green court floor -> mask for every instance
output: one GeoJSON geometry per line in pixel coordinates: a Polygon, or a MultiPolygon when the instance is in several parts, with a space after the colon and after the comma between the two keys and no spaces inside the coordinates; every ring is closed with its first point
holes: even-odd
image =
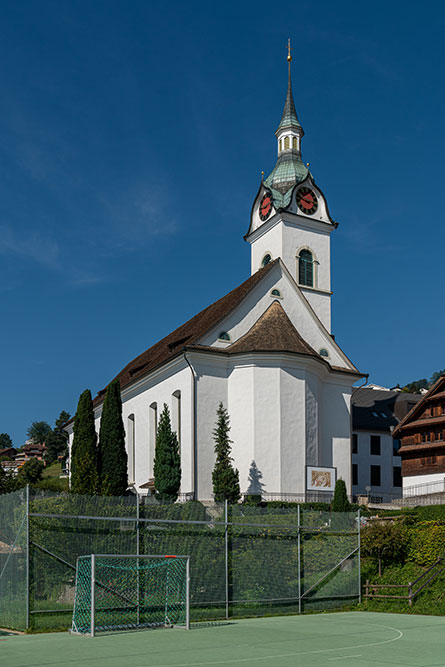
{"type": "Polygon", "coordinates": [[[68,667],[187,667],[223,665],[297,667],[346,665],[352,667],[387,667],[391,665],[425,667],[445,667],[445,618],[441,617],[363,612],[346,612],[314,615],[237,620],[224,624],[192,627],[190,631],[179,629],[162,629],[98,636],[94,638],[73,636],[64,633],[50,634],[4,636],[0,638],[0,666],[5,667],[30,667],[48,665],[68,667]]]}

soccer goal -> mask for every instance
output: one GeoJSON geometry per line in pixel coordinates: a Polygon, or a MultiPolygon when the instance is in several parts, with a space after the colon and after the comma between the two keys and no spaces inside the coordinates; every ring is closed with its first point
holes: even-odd
{"type": "Polygon", "coordinates": [[[173,555],[136,555],[92,554],[77,558],[74,608],[73,613],[72,632],[76,634],[87,634],[94,636],[96,632],[104,632],[162,626],[166,627],[177,626],[190,627],[189,593],[190,589],[190,557],[173,555]]]}

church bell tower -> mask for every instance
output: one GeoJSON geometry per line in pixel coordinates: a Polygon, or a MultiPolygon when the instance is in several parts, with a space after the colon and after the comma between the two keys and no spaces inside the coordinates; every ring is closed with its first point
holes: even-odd
{"type": "Polygon", "coordinates": [[[251,272],[254,273],[279,256],[318,317],[330,333],[331,327],[330,234],[339,225],[331,219],[325,197],[315,182],[307,164],[303,163],[301,154],[304,132],[297,116],[292,92],[291,73],[291,48],[289,39],[287,48],[288,76],[287,94],[281,120],[276,132],[278,158],[274,168],[267,178],[261,180],[260,187],[252,207],[250,226],[245,238],[251,245],[251,272]]]}

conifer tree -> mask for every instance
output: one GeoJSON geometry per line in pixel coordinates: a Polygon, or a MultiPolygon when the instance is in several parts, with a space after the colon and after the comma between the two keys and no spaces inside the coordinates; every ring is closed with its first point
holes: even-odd
{"type": "Polygon", "coordinates": [[[217,410],[217,422],[213,433],[215,444],[214,450],[216,454],[216,460],[212,476],[214,498],[216,502],[223,502],[226,500],[230,503],[236,503],[240,497],[239,472],[232,467],[231,446],[232,441],[229,439],[230,423],[229,416],[226,408],[220,403],[217,410]]]}
{"type": "Polygon", "coordinates": [[[343,479],[338,479],[335,485],[333,501],[332,502],[331,508],[333,512],[348,512],[352,509],[347,496],[346,485],[343,479]]]}
{"type": "Polygon", "coordinates": [[[97,436],[94,421],[94,413],[90,389],[86,389],[80,396],[74,421],[73,431],[74,433],[73,443],[71,451],[71,460],[70,464],[71,474],[71,491],[75,493],[84,494],[97,494],[98,486],[97,457],[97,436]]]}
{"type": "Polygon", "coordinates": [[[122,405],[119,381],[115,379],[107,388],[102,411],[99,435],[98,464],[101,495],[119,496],[124,494],[128,486],[127,455],[125,444],[125,432],[122,417],[122,405]]]}
{"type": "Polygon", "coordinates": [[[160,416],[157,430],[156,441],[154,465],[154,472],[155,486],[158,497],[162,500],[169,502],[175,502],[178,496],[181,480],[181,463],[180,458],[179,445],[176,433],[172,431],[168,406],[164,404],[163,410],[160,416]]]}

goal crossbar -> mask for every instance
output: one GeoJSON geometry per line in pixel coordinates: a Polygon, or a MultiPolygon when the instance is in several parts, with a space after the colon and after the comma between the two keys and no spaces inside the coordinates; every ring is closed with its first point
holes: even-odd
{"type": "Polygon", "coordinates": [[[72,626],[72,633],[93,636],[98,632],[164,626],[180,626],[190,629],[190,557],[184,555],[90,554],[78,557],[76,567],[75,595],[72,626]]]}

